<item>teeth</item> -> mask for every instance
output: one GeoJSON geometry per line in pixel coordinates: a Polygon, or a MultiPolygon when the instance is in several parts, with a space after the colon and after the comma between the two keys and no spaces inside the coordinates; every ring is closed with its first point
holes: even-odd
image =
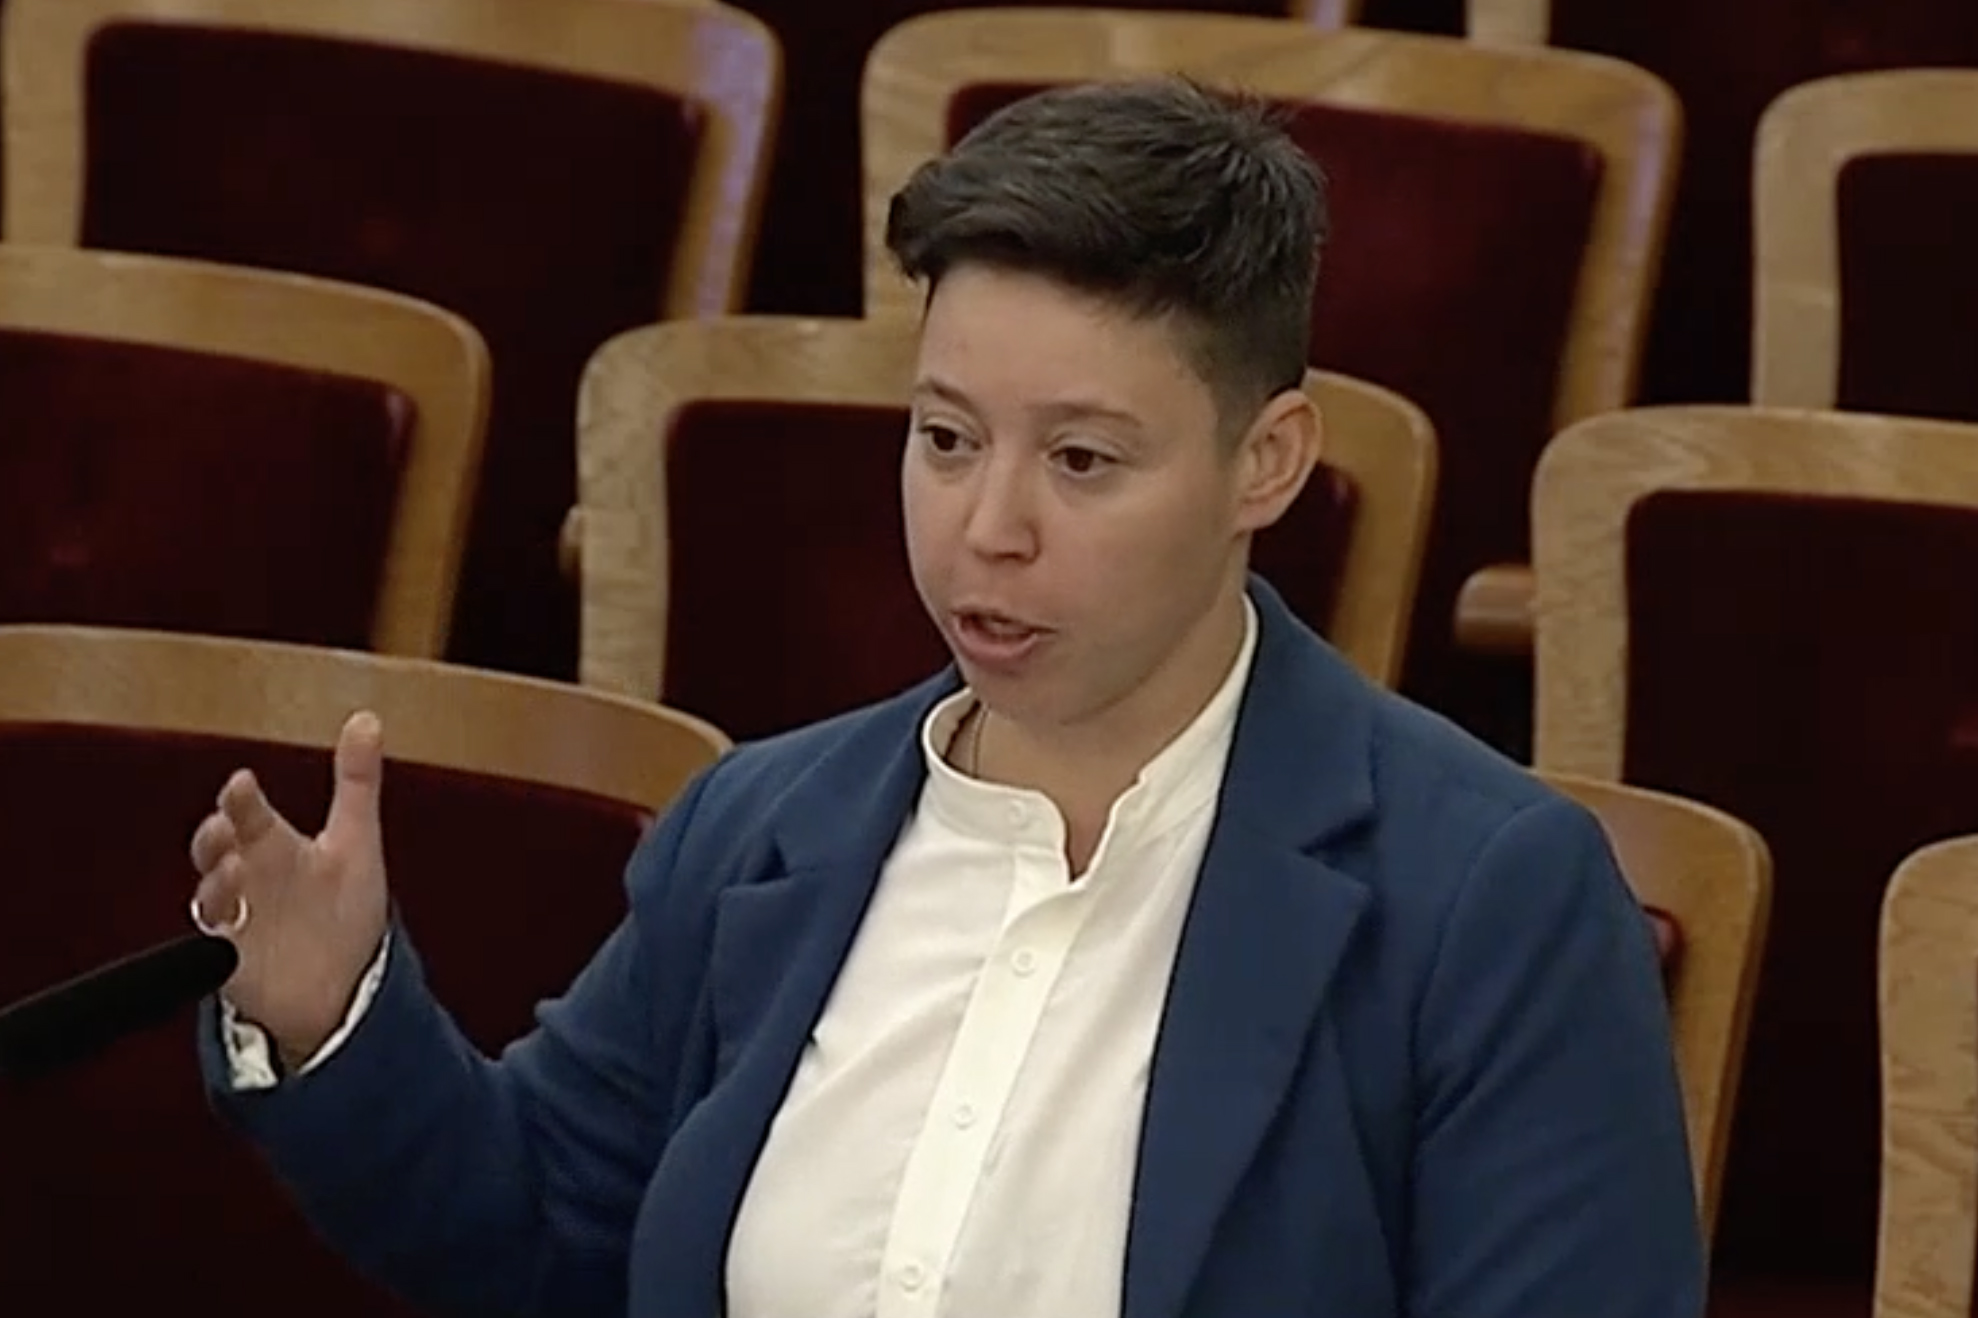
{"type": "Polygon", "coordinates": [[[1004,620],[986,616],[978,616],[977,625],[981,630],[998,639],[1016,639],[1028,634],[1029,628],[1004,620]]]}

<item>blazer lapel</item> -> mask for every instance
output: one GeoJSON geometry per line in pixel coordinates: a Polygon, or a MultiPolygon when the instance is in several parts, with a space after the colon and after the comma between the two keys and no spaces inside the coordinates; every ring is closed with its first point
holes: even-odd
{"type": "Polygon", "coordinates": [[[1268,587],[1252,580],[1261,626],[1257,654],[1232,748],[1217,819],[1182,939],[1150,1074],[1124,1277],[1124,1318],[1177,1318],[1206,1254],[1217,1223],[1287,1095],[1337,969],[1369,900],[1363,885],[1325,862],[1324,846],[1372,815],[1372,699],[1355,672],[1298,626],[1268,587]]]}

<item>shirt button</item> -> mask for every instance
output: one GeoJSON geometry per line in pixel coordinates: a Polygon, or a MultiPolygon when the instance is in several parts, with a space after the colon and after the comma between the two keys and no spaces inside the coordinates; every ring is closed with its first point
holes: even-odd
{"type": "Polygon", "coordinates": [[[972,1126],[975,1122],[977,1113],[969,1103],[962,1103],[956,1106],[952,1114],[953,1123],[959,1128],[966,1129],[972,1126]]]}
{"type": "Polygon", "coordinates": [[[1011,801],[1006,808],[1006,816],[1011,827],[1021,827],[1029,821],[1029,809],[1024,803],[1011,801]]]}
{"type": "Polygon", "coordinates": [[[910,1262],[902,1266],[897,1273],[897,1283],[904,1292],[915,1292],[920,1288],[925,1279],[924,1271],[919,1264],[910,1262]]]}
{"type": "Polygon", "coordinates": [[[1028,948],[1017,949],[1011,959],[1011,968],[1018,977],[1027,977],[1033,973],[1037,966],[1037,957],[1034,951],[1028,948]]]}

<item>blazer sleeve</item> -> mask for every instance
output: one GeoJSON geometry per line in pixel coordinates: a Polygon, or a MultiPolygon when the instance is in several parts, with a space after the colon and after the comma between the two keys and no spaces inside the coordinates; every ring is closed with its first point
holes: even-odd
{"type": "Polygon", "coordinates": [[[430,994],[411,940],[398,928],[378,995],[347,1042],[318,1069],[266,1091],[234,1089],[214,1005],[207,1003],[200,1033],[202,1069],[217,1113],[256,1144],[316,1229],[356,1268],[423,1308],[460,1312],[623,1318],[630,1234],[645,1190],[673,1124],[672,1107],[690,1061],[691,1018],[705,957],[698,920],[671,896],[678,883],[686,836],[709,775],[701,776],[642,843],[628,870],[631,911],[562,997],[539,1008],[537,1029],[493,1060],[479,1053],[430,994]]]}
{"type": "Polygon", "coordinates": [[[1421,1082],[1414,1155],[1407,1313],[1420,1318],[1697,1318],[1704,1310],[1705,1261],[1668,1013],[1650,932],[1595,819],[1575,803],[1552,797],[1513,816],[1486,845],[1450,908],[1420,1012],[1417,1043],[1421,1082]]]}

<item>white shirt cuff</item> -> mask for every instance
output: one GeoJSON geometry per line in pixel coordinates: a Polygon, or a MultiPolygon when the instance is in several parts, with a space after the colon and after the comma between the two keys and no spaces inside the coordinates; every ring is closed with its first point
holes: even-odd
{"type": "MultiPolygon", "coordinates": [[[[235,1092],[276,1088],[281,1078],[274,1063],[274,1049],[265,1029],[241,1018],[224,996],[220,1001],[220,1025],[222,1041],[229,1065],[232,1086],[235,1092]]],[[[300,1068],[297,1075],[307,1075],[322,1065],[345,1043],[362,1019],[380,986],[385,970],[391,941],[388,932],[377,954],[360,981],[341,1025],[300,1068]]]]}

